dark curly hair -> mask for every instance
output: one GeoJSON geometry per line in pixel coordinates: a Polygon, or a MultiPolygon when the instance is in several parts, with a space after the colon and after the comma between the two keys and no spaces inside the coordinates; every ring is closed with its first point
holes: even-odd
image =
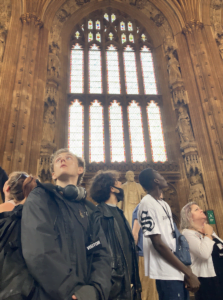
{"type": "Polygon", "coordinates": [[[90,196],[94,201],[98,203],[105,202],[110,198],[111,188],[111,187],[115,185],[115,182],[119,179],[120,175],[117,171],[111,170],[107,171],[98,171],[95,176],[91,179],[90,188],[89,187],[90,196]]]}

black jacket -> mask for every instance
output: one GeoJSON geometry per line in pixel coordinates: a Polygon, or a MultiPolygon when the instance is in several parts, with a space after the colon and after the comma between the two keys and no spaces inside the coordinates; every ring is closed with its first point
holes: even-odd
{"type": "Polygon", "coordinates": [[[0,189],[2,200],[4,203],[5,201],[5,197],[3,192],[3,188],[5,183],[8,179],[8,176],[4,170],[0,167],[0,189]]]}
{"type": "Polygon", "coordinates": [[[104,203],[100,203],[95,210],[92,215],[93,222],[97,224],[100,221],[103,229],[111,252],[112,260],[112,288],[108,299],[122,300],[126,299],[130,300],[141,300],[141,285],[139,277],[138,267],[138,263],[135,244],[131,229],[128,222],[124,216],[123,211],[117,208],[123,216],[126,226],[130,240],[131,247],[132,251],[133,263],[133,277],[132,279],[133,287],[131,290],[131,282],[130,275],[128,271],[127,263],[124,252],[124,248],[121,233],[117,222],[110,211],[108,206],[104,203]]]}
{"type": "MultiPolygon", "coordinates": [[[[73,223],[72,205],[75,205],[75,201],[69,201],[64,199],[57,191],[53,184],[40,184],[32,191],[25,202],[23,210],[21,230],[23,255],[30,272],[36,281],[37,285],[33,300],[70,300],[74,293],[79,300],[85,300],[94,299],[107,300],[111,286],[111,269],[110,265],[111,259],[107,247],[107,243],[99,222],[94,224],[94,228],[88,225],[89,235],[90,238],[90,231],[95,240],[100,239],[102,248],[95,251],[93,256],[86,254],[86,246],[85,239],[78,233],[83,231],[82,224],[75,219],[76,227],[72,230],[73,223]]],[[[81,200],[90,215],[95,208],[94,205],[85,199],[81,200]]]]}

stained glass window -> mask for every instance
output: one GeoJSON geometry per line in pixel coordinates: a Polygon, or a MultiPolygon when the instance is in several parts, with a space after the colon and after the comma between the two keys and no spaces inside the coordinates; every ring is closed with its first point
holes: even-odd
{"type": "Polygon", "coordinates": [[[100,21],[98,19],[96,22],[96,29],[99,30],[100,30],[100,21]]]}
{"type": "Polygon", "coordinates": [[[93,24],[92,20],[89,20],[88,23],[88,29],[93,29],[93,24]]]}
{"type": "Polygon", "coordinates": [[[81,46],[77,43],[76,44],[72,46],[71,52],[70,63],[70,92],[73,93],[82,93],[83,91],[83,50],[81,46]]]}
{"type": "Polygon", "coordinates": [[[133,50],[133,48],[128,45],[125,48],[123,53],[124,57],[124,61],[125,77],[126,88],[127,94],[138,94],[139,92],[138,85],[138,81],[136,67],[136,62],[135,53],[133,50]]]}
{"type": "Polygon", "coordinates": [[[118,52],[116,48],[112,45],[111,44],[108,48],[107,52],[106,50],[107,62],[107,73],[108,93],[111,94],[120,94],[121,90],[120,89],[120,76],[119,65],[118,52]]]}
{"type": "Polygon", "coordinates": [[[145,148],[144,137],[143,133],[142,120],[141,109],[138,103],[137,103],[133,100],[128,107],[128,118],[130,135],[131,153],[131,158],[132,162],[137,162],[135,161],[141,162],[146,161],[145,148]]]}
{"type": "Polygon", "coordinates": [[[80,36],[80,34],[78,30],[75,34],[75,37],[78,39],[80,36]]]}
{"type": "Polygon", "coordinates": [[[163,132],[162,125],[160,110],[159,106],[153,101],[151,101],[151,102],[147,107],[147,112],[149,124],[149,128],[150,138],[152,149],[152,157],[154,162],[159,162],[157,161],[165,162],[167,159],[163,132]]]}
{"type": "Polygon", "coordinates": [[[125,23],[123,21],[120,23],[120,27],[121,31],[125,31],[125,23]]]}
{"type": "Polygon", "coordinates": [[[133,27],[131,22],[128,22],[128,31],[133,31],[133,27]]]}
{"type": "Polygon", "coordinates": [[[103,162],[105,161],[104,148],[104,131],[103,112],[103,108],[99,102],[97,101],[99,100],[94,100],[94,101],[90,107],[89,116],[90,126],[89,131],[90,149],[90,162],[103,162]]]}
{"type": "Polygon", "coordinates": [[[146,38],[145,34],[142,34],[141,37],[143,42],[147,41],[146,40],[146,38]]]}
{"type": "Polygon", "coordinates": [[[88,35],[88,42],[91,42],[93,39],[93,34],[90,32],[88,35]]]}
{"type": "Polygon", "coordinates": [[[124,43],[126,42],[126,35],[124,33],[121,35],[122,43],[124,43]]]}
{"type": "Polygon", "coordinates": [[[109,39],[112,40],[113,38],[113,33],[111,31],[109,34],[109,39]]]}
{"type": "Polygon", "coordinates": [[[99,48],[96,44],[94,44],[90,47],[89,54],[89,82],[90,90],[89,88],[90,93],[102,93],[102,85],[101,66],[101,52],[99,48]]]}
{"type": "Polygon", "coordinates": [[[96,40],[99,42],[101,42],[101,37],[100,33],[97,33],[96,36],[96,40]]]}
{"type": "Polygon", "coordinates": [[[154,67],[153,61],[152,54],[149,48],[145,46],[143,46],[141,50],[141,61],[143,74],[143,78],[145,94],[157,94],[157,87],[155,78],[154,67]]]}
{"type": "Polygon", "coordinates": [[[110,106],[109,109],[109,115],[110,135],[111,155],[111,162],[116,162],[114,161],[120,162],[125,161],[124,139],[123,126],[122,108],[119,103],[118,104],[116,100],[114,100],[110,106]]]}
{"type": "Polygon", "coordinates": [[[111,20],[112,22],[116,20],[116,17],[114,13],[111,15],[111,20]]]}
{"type": "Polygon", "coordinates": [[[68,139],[68,147],[72,152],[78,156],[83,158],[84,156],[84,108],[78,100],[76,98],[71,104],[69,108],[69,118],[68,139]]]}
{"type": "Polygon", "coordinates": [[[104,17],[107,21],[109,21],[109,17],[107,13],[106,14],[105,12],[104,17]]]}
{"type": "Polygon", "coordinates": [[[129,40],[130,42],[134,43],[134,37],[131,33],[129,36],[129,40]]]}

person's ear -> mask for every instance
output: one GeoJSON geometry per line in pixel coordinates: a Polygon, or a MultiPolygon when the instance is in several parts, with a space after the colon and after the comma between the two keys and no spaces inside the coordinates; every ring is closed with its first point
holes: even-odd
{"type": "Polygon", "coordinates": [[[116,192],[116,189],[114,187],[111,187],[111,192],[114,192],[112,193],[116,192]]]}
{"type": "Polygon", "coordinates": [[[53,180],[57,180],[57,178],[54,172],[52,174],[52,178],[53,180]]]}
{"type": "Polygon", "coordinates": [[[82,167],[78,167],[78,175],[83,174],[84,170],[84,168],[82,167]]]}
{"type": "Polygon", "coordinates": [[[10,187],[11,186],[7,185],[6,190],[6,192],[9,192],[10,191],[10,187]]]}
{"type": "Polygon", "coordinates": [[[155,184],[159,184],[159,180],[158,179],[154,179],[155,184]]]}

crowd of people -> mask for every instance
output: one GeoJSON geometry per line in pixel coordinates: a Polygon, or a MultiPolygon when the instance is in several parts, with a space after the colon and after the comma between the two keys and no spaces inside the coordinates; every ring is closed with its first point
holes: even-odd
{"type": "Polygon", "coordinates": [[[118,208],[117,203],[124,200],[124,193],[119,180],[120,174],[115,171],[99,171],[90,181],[89,195],[97,204],[96,206],[86,199],[86,191],[81,185],[85,171],[85,162],[67,149],[60,149],[51,156],[51,173],[55,184],[41,182],[35,177],[23,172],[13,172],[8,176],[0,167],[0,186],[3,202],[0,206],[0,300],[25,300],[69,300],[73,299],[84,300],[140,300],[142,292],[138,266],[144,264],[145,276],[155,279],[159,300],[189,300],[189,291],[195,292],[195,300],[223,299],[223,242],[208,224],[206,216],[195,202],[188,203],[181,211],[181,227],[179,232],[173,221],[171,208],[163,199],[162,189],[168,187],[165,178],[155,170],[148,168],[139,173],[139,182],[147,193],[133,212],[132,224],[129,224],[122,210],[118,208]]]}

